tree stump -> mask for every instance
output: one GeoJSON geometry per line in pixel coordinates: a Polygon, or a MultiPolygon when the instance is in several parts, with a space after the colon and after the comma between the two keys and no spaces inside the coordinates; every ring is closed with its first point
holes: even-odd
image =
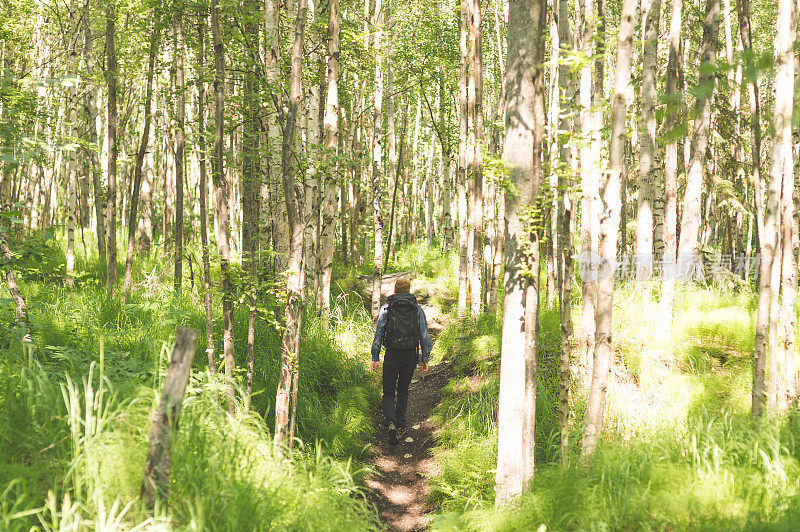
{"type": "Polygon", "coordinates": [[[162,398],[154,414],[149,436],[149,447],[145,465],[145,472],[140,494],[144,504],[149,510],[154,507],[156,499],[164,500],[166,496],[171,468],[171,446],[172,432],[177,430],[182,401],[188,381],[195,353],[198,334],[196,330],[178,327],[176,333],[175,344],[163,387],[162,398]]]}

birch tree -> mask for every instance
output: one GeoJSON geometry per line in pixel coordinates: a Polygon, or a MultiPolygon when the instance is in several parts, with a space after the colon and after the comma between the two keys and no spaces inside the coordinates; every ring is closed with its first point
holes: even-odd
{"type": "Polygon", "coordinates": [[[503,158],[510,167],[509,181],[514,192],[506,195],[504,230],[504,264],[505,268],[499,402],[498,411],[498,447],[495,504],[503,507],[512,504],[530,481],[533,473],[532,464],[526,457],[531,457],[534,449],[525,449],[525,442],[532,443],[534,426],[526,425],[526,420],[535,420],[535,412],[525,411],[535,406],[535,395],[526,402],[525,395],[532,387],[535,394],[536,360],[526,360],[526,336],[535,334],[535,325],[531,331],[525,314],[536,313],[537,309],[525,306],[525,293],[529,280],[524,272],[534,270],[525,257],[525,243],[529,241],[528,228],[522,219],[523,209],[535,200],[541,181],[541,156],[544,121],[543,109],[536,109],[537,91],[543,91],[543,33],[546,26],[546,3],[542,0],[509,0],[508,59],[505,75],[506,91],[506,113],[503,158]]]}
{"type": "Polygon", "coordinates": [[[474,319],[480,315],[483,298],[482,282],[483,256],[483,168],[482,146],[483,142],[483,67],[482,40],[482,16],[480,0],[468,0],[470,4],[469,15],[469,34],[468,101],[468,111],[470,126],[468,137],[468,149],[472,151],[469,161],[468,177],[469,183],[469,237],[468,244],[469,266],[470,314],[474,319]]]}
{"type": "MultiPolygon", "coordinates": [[[[329,8],[328,37],[328,82],[324,124],[324,145],[328,151],[327,155],[332,158],[336,156],[339,139],[339,102],[338,95],[340,28],[339,0],[330,0],[329,8]]],[[[336,204],[339,181],[338,177],[339,167],[337,163],[330,164],[326,169],[322,219],[321,250],[321,263],[322,277],[321,301],[323,310],[331,310],[330,297],[334,250],[335,229],[336,221],[336,204]]],[[[342,205],[346,199],[342,197],[342,205]]]]}
{"type": "Polygon", "coordinates": [[[603,188],[603,210],[601,215],[600,264],[598,283],[598,301],[596,315],[596,325],[595,350],[590,389],[587,404],[586,422],[581,449],[582,456],[593,455],[602,431],[608,379],[613,352],[612,335],[612,318],[614,279],[621,206],[621,176],[623,165],[626,125],[627,104],[626,95],[631,74],[631,52],[635,22],[636,0],[623,0],[619,32],[612,105],[608,176],[603,188]]]}
{"type": "Polygon", "coordinates": [[[467,219],[468,215],[467,172],[468,142],[467,138],[468,130],[468,42],[469,4],[470,0],[460,0],[460,35],[459,39],[460,63],[458,107],[459,152],[458,156],[457,183],[459,230],[459,267],[458,300],[458,316],[461,320],[467,315],[469,303],[469,265],[468,242],[468,228],[467,219]]]}
{"type": "MultiPolygon", "coordinates": [[[[561,346],[561,356],[559,372],[559,411],[560,445],[562,462],[566,461],[568,441],[568,430],[570,402],[573,330],[572,321],[573,250],[575,207],[568,189],[571,184],[571,174],[574,154],[572,152],[569,140],[560,132],[570,132],[573,126],[574,98],[575,89],[573,75],[569,65],[560,58],[557,72],[558,82],[559,132],[556,136],[558,151],[558,191],[556,245],[558,256],[557,284],[559,288],[559,299],[561,346]]],[[[572,44],[569,14],[569,4],[567,0],[558,0],[554,12],[557,17],[557,33],[559,56],[561,48],[569,49],[572,44]]]]}
{"type": "Polygon", "coordinates": [[[116,228],[117,198],[117,158],[118,154],[117,137],[117,123],[118,119],[117,100],[117,79],[116,36],[116,8],[113,4],[106,7],[106,69],[105,73],[108,90],[107,115],[108,161],[108,197],[106,218],[107,224],[107,262],[106,289],[109,296],[114,295],[116,291],[117,273],[116,228]]]}
{"type": "Polygon", "coordinates": [[[383,226],[382,203],[383,198],[382,181],[382,150],[383,146],[382,123],[382,107],[384,95],[384,46],[383,39],[384,23],[383,0],[375,0],[374,9],[372,16],[372,25],[375,29],[374,41],[375,57],[375,69],[373,97],[372,131],[373,135],[372,160],[372,190],[373,212],[374,248],[372,293],[372,304],[371,308],[373,320],[377,320],[381,304],[381,292],[383,269],[383,226]]]}
{"type": "MultiPolygon", "coordinates": [[[[99,261],[102,265],[107,263],[106,242],[105,202],[106,196],[100,180],[99,167],[96,152],[90,148],[85,150],[84,163],[84,172],[92,177],[95,207],[96,229],[99,261]]],[[[94,68],[94,59],[92,45],[93,34],[91,28],[91,17],[90,0],[86,0],[84,7],[83,22],[84,44],[84,64],[87,75],[91,76],[94,68]]],[[[97,115],[97,110],[95,102],[95,91],[87,90],[84,94],[83,100],[86,119],[86,127],[88,134],[88,140],[91,146],[97,146],[98,138],[96,125],[97,115]]]]}
{"type": "MultiPolygon", "coordinates": [[[[202,260],[203,266],[203,283],[206,332],[206,349],[209,372],[214,375],[217,369],[215,354],[213,331],[213,296],[211,287],[208,226],[208,208],[207,204],[208,192],[206,153],[205,97],[206,91],[206,84],[202,75],[198,75],[196,82],[197,88],[197,121],[198,137],[197,141],[199,174],[199,201],[202,260]]],[[[202,8],[197,25],[197,35],[198,39],[197,54],[198,70],[202,71],[205,66],[205,46],[207,10],[202,8]]]]}
{"type": "Polygon", "coordinates": [[[595,321],[595,312],[597,293],[596,269],[597,265],[599,230],[598,210],[600,170],[600,131],[602,124],[602,111],[599,107],[603,99],[602,86],[603,75],[602,70],[602,11],[596,8],[595,0],[583,0],[583,16],[582,53],[587,58],[596,57],[595,61],[586,60],[580,73],[580,118],[582,143],[580,151],[580,177],[582,194],[581,209],[582,312],[581,325],[581,365],[585,371],[591,364],[591,355],[594,351],[595,321]]]}
{"type": "Polygon", "coordinates": [[[668,332],[672,327],[672,320],[677,253],[677,202],[678,180],[678,136],[675,132],[679,125],[682,99],[678,82],[678,74],[680,55],[680,43],[683,0],[672,0],[669,28],[669,44],[666,80],[666,98],[667,116],[666,125],[668,140],[665,147],[664,170],[665,205],[664,213],[663,236],[664,252],[663,257],[661,305],[662,322],[666,325],[668,332]]]}
{"type": "Polygon", "coordinates": [[[661,7],[660,0],[643,0],[642,5],[642,16],[644,23],[643,42],[642,103],[640,130],[639,192],[636,225],[637,229],[636,242],[637,267],[636,272],[636,280],[640,285],[643,294],[649,294],[649,289],[644,283],[652,276],[653,258],[654,215],[653,209],[656,194],[655,187],[657,177],[655,160],[656,142],[656,127],[655,106],[657,94],[656,80],[657,76],[657,53],[659,18],[661,7]]]}
{"type": "Polygon", "coordinates": [[[183,254],[184,196],[185,156],[185,149],[186,91],[184,61],[185,49],[183,31],[183,12],[177,12],[174,30],[176,52],[175,57],[176,75],[175,80],[177,92],[176,104],[175,157],[175,207],[174,230],[174,289],[176,293],[180,293],[182,286],[183,254]]]}
{"type": "MultiPolygon", "coordinates": [[[[794,275],[791,253],[793,241],[793,215],[791,206],[793,182],[792,136],[791,121],[793,108],[794,74],[795,67],[793,49],[794,39],[792,11],[794,6],[790,0],[779,0],[778,7],[774,53],[776,66],[775,77],[775,107],[773,118],[775,134],[772,146],[772,162],[766,199],[766,208],[762,232],[759,239],[761,243],[761,265],[756,330],[752,412],[754,416],[762,415],[765,406],[768,413],[774,413],[778,404],[778,335],[779,305],[778,296],[782,260],[787,265],[789,279],[794,275]],[[790,255],[782,259],[781,247],[790,255]],[[768,370],[766,386],[764,380],[767,366],[768,370]],[[789,190],[782,190],[787,181],[789,190]],[[781,220],[788,214],[788,220],[781,220]]],[[[792,366],[794,353],[783,351],[784,365],[791,358],[792,366]]],[[[794,286],[787,286],[791,300],[794,296],[794,286]]],[[[783,284],[791,284],[791,279],[783,284]]],[[[788,341],[791,346],[793,338],[788,341]]]]}
{"type": "Polygon", "coordinates": [[[211,0],[211,25],[214,55],[214,83],[215,99],[214,112],[215,116],[214,141],[211,162],[215,196],[215,213],[222,282],[223,348],[225,366],[225,375],[229,382],[226,391],[229,412],[233,413],[235,389],[234,385],[235,355],[233,339],[234,318],[233,313],[233,291],[230,268],[229,184],[224,173],[224,131],[225,109],[225,51],[220,22],[220,6],[217,0],[211,0]]]}
{"type": "Polygon", "coordinates": [[[259,4],[251,0],[247,4],[246,20],[244,24],[243,33],[247,61],[244,76],[244,98],[242,142],[242,211],[243,215],[242,234],[242,261],[249,307],[248,314],[247,343],[246,356],[247,362],[245,384],[245,405],[249,408],[253,377],[254,365],[255,325],[257,298],[256,288],[258,267],[257,258],[259,236],[260,194],[261,184],[260,171],[260,127],[258,122],[260,113],[257,91],[259,79],[257,72],[260,66],[258,62],[259,34],[255,20],[259,10],[259,4]]]}
{"type": "Polygon", "coordinates": [[[700,61],[698,85],[696,90],[695,115],[691,139],[691,153],[686,172],[686,189],[678,250],[677,264],[681,270],[697,263],[699,259],[699,234],[701,219],[701,200],[704,170],[711,126],[711,106],[716,84],[716,58],[718,43],[720,5],[718,0],[707,0],[703,22],[703,35],[700,52],[700,61]]]}
{"type": "Polygon", "coordinates": [[[297,115],[301,97],[302,52],[308,5],[306,0],[299,0],[291,56],[291,76],[288,108],[284,117],[284,126],[281,156],[283,187],[287,209],[291,242],[288,266],[287,295],[284,313],[285,323],[282,339],[280,375],[276,394],[275,413],[275,440],[280,450],[288,444],[290,424],[290,397],[297,382],[300,332],[302,328],[303,282],[303,240],[305,230],[301,208],[302,204],[296,192],[298,185],[292,159],[297,115]]]}

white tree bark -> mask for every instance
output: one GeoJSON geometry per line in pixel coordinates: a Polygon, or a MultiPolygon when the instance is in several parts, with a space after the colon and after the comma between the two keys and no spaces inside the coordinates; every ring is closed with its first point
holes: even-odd
{"type": "Polygon", "coordinates": [[[699,235],[701,220],[701,199],[704,171],[710,131],[711,113],[711,106],[716,83],[715,69],[718,41],[720,5],[719,0],[707,0],[703,24],[703,36],[700,53],[701,64],[698,87],[698,95],[695,105],[695,116],[691,141],[691,153],[686,174],[686,189],[677,259],[679,269],[684,269],[699,262],[699,235]]]}
{"type": "Polygon", "coordinates": [[[544,123],[543,106],[536,108],[537,90],[543,91],[542,55],[543,49],[542,34],[545,28],[546,4],[545,0],[509,0],[508,46],[509,54],[506,73],[507,103],[503,157],[510,166],[510,180],[518,194],[506,194],[504,233],[504,259],[505,267],[498,425],[498,450],[496,476],[496,506],[507,506],[513,502],[531,480],[533,448],[525,449],[526,442],[533,444],[534,426],[527,423],[536,417],[530,409],[535,406],[535,382],[528,382],[532,375],[535,380],[536,326],[530,315],[538,309],[526,307],[525,294],[528,282],[523,269],[530,266],[525,256],[525,242],[529,242],[529,231],[520,216],[522,207],[534,201],[541,182],[541,145],[544,123]],[[532,345],[533,360],[526,360],[526,338],[532,345]],[[532,320],[534,330],[528,331],[532,320]],[[526,397],[532,390],[534,397],[526,397]]]}
{"type": "Polygon", "coordinates": [[[656,127],[655,106],[657,95],[657,53],[659,18],[661,4],[660,0],[642,0],[642,16],[644,20],[643,40],[644,44],[643,56],[642,105],[640,129],[639,193],[636,225],[637,229],[636,250],[637,259],[636,280],[641,287],[643,296],[649,294],[649,289],[644,283],[650,279],[653,269],[654,211],[654,202],[656,194],[655,185],[657,180],[656,149],[656,127]]]}
{"type": "MultiPolygon", "coordinates": [[[[324,144],[327,150],[326,156],[334,158],[338,146],[339,112],[338,87],[339,65],[339,0],[330,0],[329,8],[328,41],[328,84],[324,123],[324,144]]],[[[331,165],[326,172],[325,179],[325,189],[322,214],[321,249],[321,303],[324,310],[330,310],[330,295],[333,260],[337,207],[336,203],[338,186],[338,165],[331,165]]],[[[342,202],[343,206],[345,202],[344,196],[342,202]]]]}
{"type": "Polygon", "coordinates": [[[626,97],[631,71],[631,52],[635,22],[636,0],[623,0],[621,15],[612,106],[608,177],[603,190],[603,210],[601,221],[600,263],[596,320],[595,352],[591,384],[587,406],[586,422],[581,451],[583,456],[593,455],[602,431],[609,370],[613,354],[612,333],[612,318],[614,277],[621,206],[621,176],[623,165],[626,125],[627,103],[626,97]]]}

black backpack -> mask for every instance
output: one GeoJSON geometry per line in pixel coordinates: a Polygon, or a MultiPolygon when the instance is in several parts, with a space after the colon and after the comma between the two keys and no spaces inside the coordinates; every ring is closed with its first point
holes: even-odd
{"type": "Polygon", "coordinates": [[[392,295],[388,299],[387,319],[383,342],[387,349],[398,350],[408,350],[417,349],[420,339],[418,308],[415,296],[411,294],[402,293],[392,295]]]}

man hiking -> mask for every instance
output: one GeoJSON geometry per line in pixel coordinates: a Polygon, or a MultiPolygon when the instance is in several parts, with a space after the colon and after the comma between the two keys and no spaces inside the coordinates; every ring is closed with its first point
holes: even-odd
{"type": "Polygon", "coordinates": [[[397,431],[405,428],[409,386],[416,366],[421,361],[420,369],[426,373],[431,347],[431,341],[424,312],[418,304],[414,295],[410,294],[410,281],[402,276],[395,283],[395,292],[380,309],[371,351],[373,371],[379,371],[381,345],[386,346],[382,377],[383,393],[382,406],[390,444],[397,444],[397,431]],[[421,360],[418,353],[421,346],[421,360]]]}

